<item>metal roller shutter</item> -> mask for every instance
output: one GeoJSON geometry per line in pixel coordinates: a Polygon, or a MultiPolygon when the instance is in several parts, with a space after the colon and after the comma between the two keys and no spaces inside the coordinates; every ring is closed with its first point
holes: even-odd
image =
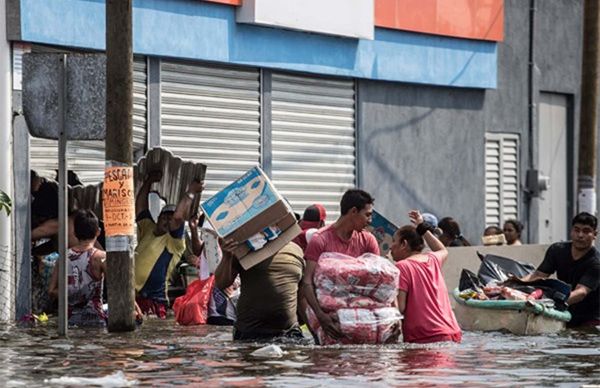
{"type": "Polygon", "coordinates": [[[133,82],[133,143],[134,161],[136,161],[146,152],[147,136],[147,86],[147,61],[145,57],[134,57],[133,82]]]}
{"type": "Polygon", "coordinates": [[[161,61],[161,145],[183,159],[205,163],[208,167],[207,172],[205,197],[212,195],[240,176],[248,169],[260,163],[260,88],[259,73],[258,69],[203,65],[161,61]]]}
{"type": "Polygon", "coordinates": [[[339,217],[339,200],[346,190],[355,186],[355,93],[353,80],[339,79],[328,79],[297,75],[272,73],[272,179],[276,187],[290,202],[295,211],[301,213],[308,206],[314,203],[322,203],[327,210],[329,222],[339,217]]]}
{"type": "Polygon", "coordinates": [[[506,220],[513,219],[518,219],[518,201],[519,189],[518,158],[519,140],[518,136],[509,134],[488,134],[486,137],[486,147],[485,154],[486,166],[485,175],[486,183],[485,200],[486,204],[485,217],[486,226],[494,225],[501,227],[506,220]]]}
{"type": "MultiPolygon", "coordinates": [[[[104,141],[71,141],[68,145],[68,168],[76,172],[83,184],[94,184],[103,180],[105,155],[104,150],[104,141]]],[[[147,126],[147,97],[146,93],[147,85],[146,59],[142,57],[134,57],[134,76],[133,137],[134,161],[145,153],[147,126]]],[[[58,167],[58,141],[31,137],[30,148],[30,167],[45,177],[55,178],[55,171],[58,167]]],[[[73,52],[66,49],[34,45],[31,52],[47,52],[73,52]]]]}

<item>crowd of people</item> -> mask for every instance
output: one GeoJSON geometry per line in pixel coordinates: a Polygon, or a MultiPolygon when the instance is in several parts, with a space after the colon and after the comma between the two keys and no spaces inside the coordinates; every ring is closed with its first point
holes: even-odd
{"type": "MultiPolygon", "coordinates": [[[[307,322],[304,312],[308,305],[315,314],[321,327],[330,338],[338,339],[344,336],[336,316],[321,309],[315,291],[314,274],[323,253],[330,252],[356,257],[369,253],[381,255],[375,236],[366,230],[372,219],[374,198],[364,190],[350,189],[341,197],[339,218],[329,225],[325,225],[326,213],[324,206],[316,204],[307,208],[299,221],[302,233],[269,258],[248,269],[242,268],[234,252],[239,242],[219,239],[222,259],[214,271],[214,287],[209,304],[209,324],[233,325],[233,339],[238,340],[267,340],[284,337],[295,339],[303,338],[302,324],[307,322]]],[[[404,317],[398,331],[406,342],[426,343],[444,341],[460,342],[462,335],[450,304],[449,296],[441,269],[448,257],[448,247],[471,245],[461,233],[458,222],[449,216],[438,221],[434,215],[414,210],[409,213],[410,224],[400,227],[394,235],[389,255],[400,272],[395,305],[404,317]]],[[[135,277],[136,309],[132,314],[167,318],[170,301],[168,297],[169,278],[180,261],[186,258],[193,266],[202,266],[205,245],[198,235],[199,221],[197,214],[190,214],[192,201],[203,192],[204,182],[192,182],[178,204],[165,204],[155,222],[149,210],[148,195],[152,184],[162,179],[161,173],[155,172],[148,175],[138,192],[136,200],[137,244],[135,252],[135,277]],[[191,233],[186,235],[186,222],[191,233]]],[[[537,271],[522,280],[527,281],[547,277],[556,272],[558,278],[570,284],[573,290],[568,301],[575,325],[600,324],[600,254],[593,245],[597,234],[597,218],[583,212],[573,219],[570,242],[551,245],[537,271]]],[[[101,223],[91,210],[73,210],[69,214],[68,287],[69,303],[69,324],[78,326],[104,325],[107,311],[103,307],[103,280],[106,269],[101,223]]],[[[57,232],[56,214],[50,204],[56,190],[46,181],[32,174],[32,241],[50,238],[57,232]]],[[[515,220],[505,221],[502,230],[497,225],[486,228],[484,236],[504,236],[494,244],[520,245],[523,225],[515,220]]],[[[50,300],[56,297],[58,287],[56,269],[47,284],[50,300]]],[[[34,253],[41,256],[40,245],[36,244],[34,253]]]]}

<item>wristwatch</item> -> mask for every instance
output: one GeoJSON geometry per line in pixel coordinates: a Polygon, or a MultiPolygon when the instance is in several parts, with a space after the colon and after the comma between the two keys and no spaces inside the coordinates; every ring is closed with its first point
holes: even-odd
{"type": "Polygon", "coordinates": [[[190,192],[187,192],[185,193],[187,197],[191,200],[193,200],[195,198],[195,194],[194,194],[190,192]]]}

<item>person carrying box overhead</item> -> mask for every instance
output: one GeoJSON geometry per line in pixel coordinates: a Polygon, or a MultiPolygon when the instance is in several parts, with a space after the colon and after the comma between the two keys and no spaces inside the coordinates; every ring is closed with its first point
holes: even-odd
{"type": "Polygon", "coordinates": [[[234,325],[233,340],[252,340],[269,341],[275,338],[285,337],[301,340],[303,336],[298,324],[297,313],[299,285],[305,265],[302,249],[296,243],[290,242],[281,249],[274,255],[248,269],[244,269],[233,252],[239,243],[230,239],[225,241],[221,239],[221,247],[223,251],[223,257],[215,272],[215,286],[220,289],[225,289],[233,284],[238,274],[241,280],[241,291],[237,304],[237,320],[234,325]]]}
{"type": "Polygon", "coordinates": [[[188,189],[177,205],[165,205],[162,209],[156,223],[152,220],[148,204],[148,195],[152,184],[162,179],[162,171],[155,171],[148,174],[136,198],[136,218],[138,229],[137,235],[138,243],[135,252],[135,277],[136,301],[144,314],[153,313],[162,319],[166,318],[166,310],[168,305],[167,290],[167,280],[185,250],[184,227],[185,220],[189,219],[192,202],[195,196],[203,191],[204,181],[194,181],[188,185],[188,189]]]}

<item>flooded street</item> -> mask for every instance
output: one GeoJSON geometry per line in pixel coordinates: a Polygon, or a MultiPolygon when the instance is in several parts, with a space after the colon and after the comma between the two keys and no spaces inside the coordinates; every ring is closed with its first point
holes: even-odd
{"type": "Polygon", "coordinates": [[[258,358],[250,354],[265,344],[233,343],[229,329],[211,326],[179,327],[172,321],[147,320],[141,328],[132,333],[114,334],[99,330],[71,329],[69,339],[58,338],[54,324],[33,328],[3,327],[0,338],[0,359],[3,367],[0,372],[0,386],[19,387],[103,384],[109,386],[137,385],[142,386],[202,385],[207,386],[380,386],[453,385],[488,386],[580,386],[586,384],[600,384],[600,332],[566,331],[558,335],[522,337],[499,333],[465,333],[463,344],[419,347],[401,345],[389,346],[364,346],[320,347],[301,345],[280,345],[286,353],[281,358],[258,358]]]}

